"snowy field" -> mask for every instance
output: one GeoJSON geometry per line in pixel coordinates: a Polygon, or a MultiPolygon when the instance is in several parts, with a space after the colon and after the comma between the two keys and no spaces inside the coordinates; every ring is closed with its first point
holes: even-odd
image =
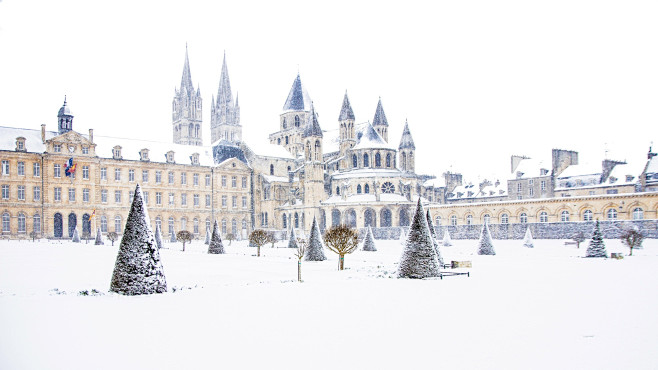
{"type": "MultiPolygon", "coordinates": [[[[146,296],[123,296],[108,292],[118,246],[95,246],[91,243],[0,241],[0,369],[408,369],[413,367],[467,369],[658,369],[658,240],[645,240],[645,248],[622,260],[583,258],[588,241],[579,248],[554,240],[535,240],[535,249],[524,248],[521,241],[494,241],[497,256],[476,256],[477,241],[454,241],[454,246],[441,248],[445,260],[472,260],[471,275],[428,280],[396,279],[395,272],[403,247],[396,241],[377,241],[378,252],[357,251],[345,259],[346,271],[337,272],[337,256],[326,249],[327,262],[303,262],[303,283],[297,283],[297,261],[284,241],[275,248],[263,247],[260,258],[242,242],[225,243],[226,255],[206,255],[207,245],[196,241],[182,253],[180,244],[168,244],[161,252],[169,293],[146,296]]],[[[606,240],[607,251],[629,253],[618,240],[606,240]]]]}

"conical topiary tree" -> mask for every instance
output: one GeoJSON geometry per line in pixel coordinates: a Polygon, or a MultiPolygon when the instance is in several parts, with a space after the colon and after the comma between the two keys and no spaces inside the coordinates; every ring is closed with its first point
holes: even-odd
{"type": "Polygon", "coordinates": [[[225,250],[222,242],[219,230],[217,221],[215,220],[213,227],[212,235],[210,239],[208,251],[209,254],[225,254],[225,250]]]}
{"type": "Polygon", "coordinates": [[[324,253],[321,236],[320,230],[315,217],[314,217],[309,238],[308,244],[305,250],[304,259],[306,261],[323,261],[327,259],[324,253]]]}
{"type": "Polygon", "coordinates": [[[426,216],[419,198],[407,238],[407,241],[398,268],[398,277],[403,278],[419,278],[436,277],[440,276],[440,267],[427,222],[426,216]]]}
{"type": "Polygon", "coordinates": [[[74,229],[73,235],[71,240],[75,243],[80,243],[80,238],[77,229],[74,229]]]}
{"type": "Polygon", "coordinates": [[[205,245],[209,245],[210,244],[211,236],[211,231],[209,226],[207,226],[206,231],[205,239],[204,243],[205,245]]]}
{"type": "Polygon", "coordinates": [[[373,237],[372,231],[370,226],[368,226],[366,233],[362,250],[365,251],[377,251],[375,244],[374,235],[373,237]]]}
{"type": "Polygon", "coordinates": [[[437,237],[429,210],[427,210],[426,216],[429,229],[432,236],[436,241],[437,239],[437,237]]]}
{"type": "Polygon", "coordinates": [[[298,248],[298,245],[296,239],[297,239],[295,233],[294,228],[291,228],[289,241],[288,246],[288,248],[298,248]]]}
{"type": "Polygon", "coordinates": [[[155,237],[156,244],[159,250],[160,249],[161,249],[163,245],[163,240],[160,225],[158,224],[156,224],[155,237]]]}
{"type": "Polygon", "coordinates": [[[162,293],[167,291],[167,285],[159,253],[151,227],[148,212],[144,204],[141,188],[137,184],[134,197],[125,227],[119,249],[111,282],[110,291],[128,295],[162,293]]]}
{"type": "Polygon", "coordinates": [[[526,230],[525,236],[523,242],[523,246],[529,248],[534,248],[534,241],[529,226],[526,230]]]}
{"type": "Polygon", "coordinates": [[[97,228],[97,231],[94,245],[104,245],[104,243],[102,237],[101,229],[99,228],[97,228]]]}
{"type": "Polygon", "coordinates": [[[603,239],[602,232],[601,234],[599,221],[597,219],[594,229],[593,234],[588,247],[586,251],[586,257],[600,257],[607,258],[607,253],[603,239]]]}
{"type": "Polygon", "coordinates": [[[478,255],[494,255],[496,254],[494,249],[492,240],[490,232],[488,226],[488,224],[485,220],[485,224],[483,226],[479,243],[478,255]]]}
{"type": "Polygon", "coordinates": [[[399,243],[404,246],[406,245],[407,237],[407,236],[405,232],[404,228],[400,227],[400,232],[399,243]]]}
{"type": "Polygon", "coordinates": [[[451,237],[449,232],[447,228],[446,228],[444,232],[444,235],[442,245],[445,246],[451,246],[453,245],[451,237]]]}
{"type": "Polygon", "coordinates": [[[172,243],[176,243],[177,241],[176,233],[174,232],[172,232],[170,236],[170,242],[172,243]]]}

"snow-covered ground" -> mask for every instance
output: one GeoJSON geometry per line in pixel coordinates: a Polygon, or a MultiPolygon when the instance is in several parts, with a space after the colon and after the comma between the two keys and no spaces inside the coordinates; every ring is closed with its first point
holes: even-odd
{"type": "MultiPolygon", "coordinates": [[[[453,276],[429,280],[395,279],[396,266],[403,248],[397,241],[377,241],[377,252],[358,251],[345,257],[346,271],[337,272],[337,256],[326,249],[327,262],[302,262],[304,283],[297,283],[297,259],[283,241],[275,248],[263,247],[260,258],[242,242],[233,242],[225,255],[207,255],[207,246],[197,241],[181,252],[181,244],[168,244],[160,252],[170,292],[147,296],[121,296],[108,291],[118,247],[66,242],[0,241],[0,369],[366,369],[407,369],[412,367],[466,369],[658,369],[658,240],[645,240],[645,248],[622,260],[584,258],[587,241],[579,248],[554,240],[535,240],[535,249],[522,248],[522,241],[493,241],[497,256],[476,256],[477,241],[453,240],[454,246],[442,248],[445,260],[472,260],[471,276],[453,276]]],[[[629,252],[616,240],[605,240],[608,252],[629,252]]]]}

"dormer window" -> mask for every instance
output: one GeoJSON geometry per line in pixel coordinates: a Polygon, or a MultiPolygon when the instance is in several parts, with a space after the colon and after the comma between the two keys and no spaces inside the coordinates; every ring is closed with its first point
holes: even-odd
{"type": "Polygon", "coordinates": [[[197,153],[193,153],[190,157],[192,165],[199,165],[199,154],[197,153]]]}
{"type": "Polygon", "coordinates": [[[121,146],[115,146],[113,149],[113,159],[122,159],[121,150],[121,146]]]}
{"type": "Polygon", "coordinates": [[[634,178],[635,177],[631,175],[627,175],[626,178],[626,182],[632,182],[634,178]]]}
{"type": "Polygon", "coordinates": [[[175,163],[174,156],[174,151],[170,151],[168,152],[167,152],[165,156],[166,156],[166,162],[169,163],[175,163]]]}
{"type": "Polygon", "coordinates": [[[25,143],[26,139],[23,137],[17,137],[16,140],[16,151],[26,151],[25,143]]]}
{"type": "Polygon", "coordinates": [[[82,149],[82,154],[89,154],[89,147],[87,146],[83,146],[82,149]]]}
{"type": "Polygon", "coordinates": [[[143,161],[149,161],[149,149],[145,149],[147,148],[140,150],[140,160],[143,161]]]}

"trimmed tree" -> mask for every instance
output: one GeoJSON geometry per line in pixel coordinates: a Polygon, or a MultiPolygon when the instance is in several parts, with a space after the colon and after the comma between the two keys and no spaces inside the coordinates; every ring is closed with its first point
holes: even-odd
{"type": "Polygon", "coordinates": [[[211,254],[225,254],[225,250],[222,242],[217,221],[215,220],[213,227],[212,233],[209,244],[208,253],[211,254]]]}
{"type": "Polygon", "coordinates": [[[630,248],[630,256],[632,256],[633,250],[635,248],[641,248],[644,237],[643,233],[636,228],[632,227],[624,230],[620,237],[623,244],[630,248]]]}
{"type": "Polygon", "coordinates": [[[400,227],[400,231],[399,242],[401,245],[406,246],[407,236],[405,232],[404,228],[400,227]]]}
{"type": "Polygon", "coordinates": [[[317,222],[315,217],[314,217],[309,238],[307,247],[305,249],[305,254],[304,259],[307,261],[323,261],[327,259],[324,253],[322,244],[321,235],[317,222]]]}
{"type": "Polygon", "coordinates": [[[600,228],[599,222],[597,219],[594,229],[593,234],[588,247],[586,251],[586,257],[600,257],[607,258],[607,253],[600,228]]]}
{"type": "Polygon", "coordinates": [[[338,270],[344,270],[344,256],[353,252],[358,248],[358,234],[355,229],[353,229],[346,225],[333,226],[325,232],[324,239],[328,249],[339,255],[339,263],[338,270]]]}
{"type": "Polygon", "coordinates": [[[228,233],[225,237],[225,239],[229,241],[229,246],[231,246],[232,241],[237,239],[236,238],[235,235],[231,233],[228,233]]]}
{"type": "Polygon", "coordinates": [[[28,234],[34,243],[37,238],[38,238],[39,234],[37,232],[33,231],[28,234]]]}
{"type": "Polygon", "coordinates": [[[77,229],[74,229],[73,235],[72,238],[72,242],[76,243],[80,243],[80,238],[77,229]]]}
{"type": "Polygon", "coordinates": [[[580,231],[573,235],[572,240],[577,243],[577,248],[579,248],[580,244],[586,240],[585,234],[582,232],[580,231]]]}
{"type": "Polygon", "coordinates": [[[429,229],[425,213],[419,198],[414,214],[403,253],[401,257],[398,269],[398,278],[417,278],[440,277],[440,265],[429,229]]]}
{"type": "Polygon", "coordinates": [[[128,295],[162,293],[167,291],[167,285],[160,257],[150,225],[149,214],[144,204],[141,189],[137,184],[134,197],[125,227],[119,249],[111,282],[110,291],[128,295]]]}
{"type": "Polygon", "coordinates": [[[205,245],[209,245],[211,240],[211,231],[209,226],[207,226],[206,231],[205,239],[204,243],[205,245]]]}
{"type": "Polygon", "coordinates": [[[532,234],[529,227],[526,230],[526,231],[523,242],[523,246],[529,248],[534,248],[534,240],[532,236],[532,234]]]}
{"type": "Polygon", "coordinates": [[[250,245],[257,247],[257,256],[260,257],[260,250],[261,246],[267,243],[269,239],[267,234],[264,230],[260,229],[255,229],[249,236],[249,241],[250,245]]]}
{"type": "Polygon", "coordinates": [[[172,232],[170,235],[170,241],[171,243],[175,243],[177,241],[177,237],[175,232],[172,232]]]}
{"type": "Polygon", "coordinates": [[[450,234],[447,228],[446,228],[444,232],[443,242],[442,240],[443,247],[444,246],[451,246],[453,245],[452,240],[450,236],[450,234]]]}
{"type": "Polygon", "coordinates": [[[365,237],[362,250],[365,251],[377,251],[377,249],[375,245],[374,237],[370,226],[368,226],[365,237]]]}
{"type": "Polygon", "coordinates": [[[111,242],[112,247],[114,243],[118,238],[118,234],[115,232],[108,232],[107,235],[107,237],[111,242]]]}
{"type": "Polygon", "coordinates": [[[295,233],[294,228],[291,228],[290,236],[288,246],[288,248],[298,248],[297,239],[295,233]]]}
{"type": "Polygon", "coordinates": [[[485,224],[483,225],[479,242],[478,255],[494,255],[496,254],[494,249],[492,240],[490,232],[488,226],[488,224],[485,220],[485,224]]]}
{"type": "Polygon", "coordinates": [[[274,248],[276,241],[277,243],[277,238],[275,232],[273,231],[268,231],[267,234],[268,238],[268,242],[271,243],[271,248],[274,248]]]}
{"type": "Polygon", "coordinates": [[[184,252],[186,243],[191,242],[193,238],[193,234],[186,230],[180,230],[176,235],[177,240],[183,243],[183,247],[182,251],[184,252]]]}
{"type": "Polygon", "coordinates": [[[95,239],[95,245],[104,245],[103,239],[102,238],[102,234],[100,228],[97,228],[97,231],[95,239]]]}
{"type": "Polygon", "coordinates": [[[163,245],[163,239],[161,231],[160,225],[156,225],[155,238],[156,244],[158,249],[161,249],[163,245]]]}
{"type": "Polygon", "coordinates": [[[438,240],[436,233],[429,210],[427,210],[426,215],[428,226],[430,233],[435,240],[438,240]]]}

